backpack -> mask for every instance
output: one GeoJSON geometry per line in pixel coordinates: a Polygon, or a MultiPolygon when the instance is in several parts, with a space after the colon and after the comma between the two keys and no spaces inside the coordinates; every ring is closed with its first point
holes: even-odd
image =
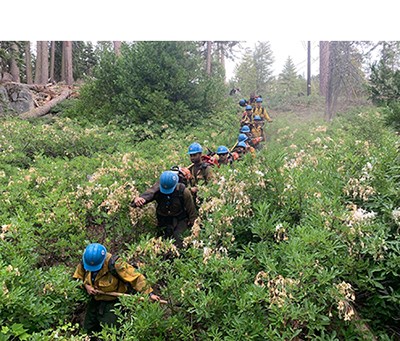
{"type": "Polygon", "coordinates": [[[219,168],[218,160],[212,155],[202,155],[201,159],[203,163],[202,168],[207,168],[208,165],[213,166],[218,166],[219,168]]]}
{"type": "MultiPolygon", "coordinates": [[[[130,285],[131,284],[125,282],[119,275],[116,269],[115,264],[118,259],[119,259],[119,255],[117,255],[113,254],[110,259],[108,265],[108,269],[109,273],[110,273],[120,281],[124,283],[127,288],[126,294],[134,294],[138,292],[130,285]]],[[[137,268],[135,265],[131,264],[135,269],[137,268]]]]}

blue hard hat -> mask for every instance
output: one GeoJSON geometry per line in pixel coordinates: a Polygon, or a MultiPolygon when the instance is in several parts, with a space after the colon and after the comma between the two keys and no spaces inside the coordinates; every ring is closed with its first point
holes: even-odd
{"type": "Polygon", "coordinates": [[[161,174],[160,179],[160,192],[164,194],[171,194],[175,189],[179,181],[179,177],[177,173],[173,171],[165,171],[161,174]]]}
{"type": "Polygon", "coordinates": [[[225,154],[229,152],[228,148],[225,146],[220,146],[217,148],[217,152],[215,153],[220,154],[225,154]]]}
{"type": "Polygon", "coordinates": [[[244,134],[242,133],[238,135],[238,142],[240,142],[248,140],[248,137],[244,134]]]}
{"type": "Polygon", "coordinates": [[[247,105],[245,109],[248,110],[252,110],[252,106],[251,105],[247,105]]]}
{"type": "Polygon", "coordinates": [[[239,142],[237,145],[237,147],[241,147],[246,148],[247,146],[245,142],[243,141],[239,142]]]}
{"type": "Polygon", "coordinates": [[[97,243],[93,243],[89,245],[88,245],[85,250],[82,258],[83,262],[84,269],[87,271],[99,271],[102,267],[106,258],[107,251],[105,247],[102,245],[97,243]]]}
{"type": "Polygon", "coordinates": [[[189,147],[188,154],[194,154],[201,153],[203,149],[202,148],[200,144],[196,142],[192,143],[189,147]]]}
{"type": "Polygon", "coordinates": [[[262,102],[263,101],[261,97],[258,97],[256,100],[256,102],[262,102]]]}
{"type": "Polygon", "coordinates": [[[239,105],[243,107],[244,106],[246,105],[246,100],[245,99],[241,99],[239,102],[239,105]]]}
{"type": "Polygon", "coordinates": [[[255,115],[254,118],[255,121],[261,121],[262,120],[260,116],[259,115],[255,115]]]}
{"type": "Polygon", "coordinates": [[[250,128],[246,125],[245,125],[241,128],[240,132],[243,133],[249,133],[250,132],[250,128]]]}

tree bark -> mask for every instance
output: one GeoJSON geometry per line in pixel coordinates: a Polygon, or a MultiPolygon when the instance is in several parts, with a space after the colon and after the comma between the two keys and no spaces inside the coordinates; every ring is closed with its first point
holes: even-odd
{"type": "Polygon", "coordinates": [[[73,73],[72,52],[72,41],[65,41],[64,40],[63,45],[64,65],[65,81],[67,85],[72,85],[73,83],[73,73]]]}
{"type": "Polygon", "coordinates": [[[327,84],[326,85],[325,108],[325,117],[327,121],[331,122],[334,116],[336,107],[338,93],[338,88],[336,82],[336,77],[335,70],[336,72],[335,58],[337,46],[335,41],[328,44],[328,54],[329,56],[327,65],[328,64],[326,80],[327,84]]]}
{"type": "Polygon", "coordinates": [[[225,58],[225,52],[224,43],[222,42],[220,43],[219,44],[219,60],[224,72],[224,81],[226,84],[226,75],[225,58]]]}
{"type": "Polygon", "coordinates": [[[51,47],[50,64],[50,81],[51,83],[55,83],[55,79],[54,75],[55,71],[55,50],[56,46],[55,45],[55,41],[52,41],[51,43],[51,47]]]}
{"type": "Polygon", "coordinates": [[[42,54],[41,61],[42,65],[41,76],[41,83],[39,84],[47,84],[49,76],[49,61],[48,59],[49,55],[48,42],[46,41],[42,41],[42,54]]]}
{"type": "Polygon", "coordinates": [[[36,84],[40,84],[41,82],[41,73],[42,65],[41,61],[42,55],[41,49],[42,51],[42,46],[41,41],[37,41],[36,46],[36,53],[35,72],[35,78],[34,83],[36,84]]]}
{"type": "Polygon", "coordinates": [[[12,56],[10,60],[10,72],[12,76],[13,81],[19,83],[20,81],[20,72],[16,59],[18,55],[19,50],[17,45],[14,41],[11,46],[12,54],[12,56]]]}
{"type": "Polygon", "coordinates": [[[319,91],[321,96],[327,96],[328,85],[329,69],[329,41],[320,41],[319,47],[320,51],[320,57],[319,76],[319,80],[320,82],[319,87],[319,91]]]}
{"type": "Polygon", "coordinates": [[[53,99],[46,104],[40,107],[38,107],[22,114],[20,116],[21,119],[27,119],[40,117],[46,115],[53,107],[67,98],[71,95],[72,91],[73,90],[67,89],[66,89],[62,91],[61,95],[53,99]]]}
{"type": "Polygon", "coordinates": [[[32,70],[31,58],[30,41],[26,41],[25,44],[25,54],[26,72],[26,80],[27,84],[31,84],[33,83],[32,70]]]}
{"type": "Polygon", "coordinates": [[[113,41],[115,55],[118,57],[121,55],[121,41],[113,41]]]}
{"type": "Polygon", "coordinates": [[[48,46],[47,41],[38,41],[37,44],[37,58],[36,62],[35,79],[35,84],[47,84],[48,80],[48,46]]]}
{"type": "Polygon", "coordinates": [[[307,96],[310,96],[311,94],[311,43],[309,40],[307,43],[307,96]]]}
{"type": "Polygon", "coordinates": [[[212,43],[211,41],[207,41],[207,48],[206,65],[206,69],[207,75],[211,76],[211,55],[212,43]]]}

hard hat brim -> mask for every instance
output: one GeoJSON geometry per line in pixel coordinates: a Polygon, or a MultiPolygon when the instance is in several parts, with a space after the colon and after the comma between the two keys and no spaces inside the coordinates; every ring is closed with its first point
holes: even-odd
{"type": "Polygon", "coordinates": [[[177,185],[176,183],[171,189],[166,189],[161,186],[160,187],[160,192],[164,194],[169,194],[173,193],[177,185]]]}
{"type": "Polygon", "coordinates": [[[100,264],[96,265],[90,265],[86,263],[84,259],[83,260],[83,265],[85,270],[88,271],[94,272],[95,271],[99,271],[102,267],[105,261],[105,258],[100,264]]]}

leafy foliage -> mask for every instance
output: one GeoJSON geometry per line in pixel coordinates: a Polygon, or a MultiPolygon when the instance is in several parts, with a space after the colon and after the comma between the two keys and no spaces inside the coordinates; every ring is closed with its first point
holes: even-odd
{"type": "Polygon", "coordinates": [[[237,83],[243,94],[249,94],[253,93],[257,95],[268,91],[273,79],[272,74],[272,70],[273,56],[269,42],[258,42],[255,46],[253,51],[249,49],[245,54],[240,64],[236,67],[235,74],[235,83],[237,83]]]}
{"type": "Polygon", "coordinates": [[[121,299],[117,309],[120,327],[106,327],[98,336],[102,339],[173,340],[216,340],[349,339],[394,338],[397,328],[399,297],[399,246],[398,231],[400,222],[398,137],[385,127],[378,110],[365,108],[342,114],[329,127],[322,121],[283,115],[266,127],[269,141],[254,159],[250,154],[231,168],[214,169],[216,182],[200,189],[200,235],[193,233],[186,237],[184,250],[177,250],[170,241],[155,238],[154,208],[134,209],[128,206],[132,198],[152,184],[162,171],[175,164],[188,165],[187,148],[194,140],[214,150],[221,144],[233,145],[236,139],[237,121],[228,111],[221,112],[195,129],[175,131],[166,128],[159,136],[137,141],[133,128],[122,129],[113,124],[98,126],[63,118],[33,123],[10,119],[3,121],[0,136],[0,184],[2,191],[0,202],[1,231],[0,238],[0,283],[2,287],[0,306],[1,337],[40,340],[64,339],[77,340],[86,337],[76,324],[87,297],[70,277],[88,242],[100,242],[129,261],[134,262],[159,294],[170,302],[165,306],[139,300],[141,295],[121,299]]]}
{"type": "Polygon", "coordinates": [[[380,62],[376,63],[371,66],[370,84],[369,88],[371,100],[378,105],[385,107],[384,113],[389,124],[393,125],[396,129],[400,129],[400,100],[399,102],[400,94],[400,70],[392,70],[383,59],[380,62]]]}
{"type": "Polygon", "coordinates": [[[112,53],[106,51],[101,58],[99,67],[94,71],[94,79],[82,89],[79,111],[83,111],[87,115],[96,117],[108,122],[113,119],[130,123],[158,122],[165,121],[170,125],[195,124],[206,118],[211,112],[222,108],[221,99],[225,90],[222,76],[216,76],[212,78],[205,77],[202,68],[202,62],[197,51],[197,44],[190,42],[138,42],[131,45],[123,45],[122,56],[118,58],[112,53]]]}

